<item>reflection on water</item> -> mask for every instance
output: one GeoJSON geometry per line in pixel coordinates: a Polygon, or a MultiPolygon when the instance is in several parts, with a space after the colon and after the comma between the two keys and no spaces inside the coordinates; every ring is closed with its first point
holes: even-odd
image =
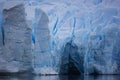
{"type": "Polygon", "coordinates": [[[120,80],[120,76],[118,75],[103,75],[99,76],[0,76],[0,80],[120,80]]]}

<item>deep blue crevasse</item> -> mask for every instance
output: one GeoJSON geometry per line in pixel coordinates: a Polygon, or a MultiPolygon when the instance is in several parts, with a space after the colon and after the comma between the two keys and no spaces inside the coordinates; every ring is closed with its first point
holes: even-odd
{"type": "Polygon", "coordinates": [[[0,22],[2,35],[2,40],[3,46],[5,44],[4,41],[4,27],[2,17],[2,5],[0,4],[1,9],[0,10],[0,22]]]}

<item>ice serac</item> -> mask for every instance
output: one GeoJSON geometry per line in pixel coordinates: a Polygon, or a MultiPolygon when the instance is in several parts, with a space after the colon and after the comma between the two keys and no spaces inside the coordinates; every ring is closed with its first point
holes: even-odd
{"type": "Polygon", "coordinates": [[[48,25],[49,21],[48,17],[45,12],[44,13],[41,9],[37,9],[36,7],[35,11],[35,15],[34,28],[35,29],[34,32],[35,38],[34,53],[33,65],[35,73],[40,74],[56,74],[56,73],[53,69],[52,65],[51,61],[52,63],[52,58],[50,50],[50,33],[48,25]]]}
{"type": "Polygon", "coordinates": [[[31,28],[29,28],[26,22],[25,13],[24,5],[22,4],[18,4],[20,5],[17,5],[9,9],[4,9],[3,12],[3,19],[4,23],[3,21],[4,27],[4,39],[3,54],[0,55],[1,58],[0,59],[1,62],[0,63],[2,67],[0,67],[0,72],[26,72],[30,70],[32,70],[32,66],[31,61],[32,63],[31,47],[31,28]]]}

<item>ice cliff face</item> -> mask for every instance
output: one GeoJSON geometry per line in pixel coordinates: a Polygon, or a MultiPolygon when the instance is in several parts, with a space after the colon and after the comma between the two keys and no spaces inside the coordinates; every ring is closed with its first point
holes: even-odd
{"type": "Polygon", "coordinates": [[[1,64],[0,68],[0,72],[22,72],[26,71],[25,72],[31,69],[32,68],[31,61],[32,63],[31,48],[31,30],[32,32],[31,28],[28,27],[26,22],[25,15],[24,6],[22,5],[18,5],[9,9],[3,9],[2,13],[1,30],[0,37],[1,35],[1,40],[0,44],[2,49],[1,48],[0,64],[1,64]]]}
{"type": "MultiPolygon", "coordinates": [[[[34,54],[33,64],[35,72],[35,73],[39,73],[40,72],[42,74],[47,74],[49,69],[50,71],[52,68],[52,63],[51,59],[52,57],[50,53],[50,33],[48,24],[49,22],[48,16],[43,11],[39,9],[35,9],[35,17],[34,21],[35,20],[33,24],[34,24],[33,27],[34,27],[34,31],[33,33],[35,37],[35,43],[33,40],[34,45],[34,49],[33,56],[34,54]]],[[[52,72],[48,72],[51,74],[52,74],[53,70],[52,72]]]]}
{"type": "MultiPolygon", "coordinates": [[[[13,56],[9,58],[13,58],[19,59],[18,62],[21,60],[24,61],[16,64],[22,64],[26,63],[30,63],[35,73],[40,74],[67,74],[72,73],[81,74],[120,74],[120,42],[119,44],[120,38],[120,26],[119,28],[120,22],[120,0],[74,0],[76,1],[68,0],[58,0],[60,1],[55,0],[49,1],[50,0],[42,1],[38,1],[40,0],[36,1],[23,1],[24,7],[23,6],[13,7],[7,10],[4,10],[5,6],[4,5],[2,10],[1,8],[0,19],[1,26],[0,41],[0,53],[6,53],[3,55],[7,58],[8,54],[13,56]],[[20,57],[23,56],[23,58],[20,57]],[[25,7],[25,12],[24,10],[25,7]],[[4,29],[3,27],[4,24],[4,29]]],[[[0,58],[2,60],[1,61],[5,59],[0,58]]],[[[8,64],[9,67],[9,63],[4,63],[8,64]]],[[[25,69],[27,68],[22,67],[25,69]]]]}

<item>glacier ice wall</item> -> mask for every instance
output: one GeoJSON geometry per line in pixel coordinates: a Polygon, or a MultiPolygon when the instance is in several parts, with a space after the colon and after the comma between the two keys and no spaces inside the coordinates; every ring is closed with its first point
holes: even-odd
{"type": "MultiPolygon", "coordinates": [[[[120,43],[119,45],[120,37],[120,26],[119,28],[120,22],[120,0],[73,0],[58,0],[50,0],[52,1],[47,0],[43,1],[39,0],[33,1],[26,1],[22,0],[16,2],[18,3],[22,1],[24,5],[25,9],[25,17],[27,24],[32,31],[31,33],[27,27],[28,33],[28,34],[25,40],[27,40],[27,44],[25,48],[28,48],[27,54],[32,52],[32,66],[34,70],[35,73],[46,74],[60,74],[58,73],[65,74],[69,73],[86,74],[120,74],[120,43]],[[30,49],[30,45],[27,47],[28,43],[32,43],[31,44],[32,50],[30,49]],[[29,42],[29,41],[31,37],[32,42],[29,42]]],[[[4,39],[3,38],[3,34],[1,31],[0,35],[1,41],[0,39],[1,46],[0,48],[2,48],[2,42],[3,44],[5,39],[6,42],[6,35],[4,39]]],[[[22,30],[21,28],[21,36],[24,32],[24,29],[22,30]]],[[[7,4],[7,7],[3,5],[3,8],[9,8],[7,4]]],[[[9,2],[13,4],[14,0],[9,2]]],[[[17,19],[13,20],[14,18],[10,20],[17,21],[17,19]]],[[[5,28],[5,31],[3,30],[4,33],[8,28],[5,28]]],[[[3,21],[1,20],[1,15],[0,17],[0,21],[3,21]]],[[[19,51],[19,48],[15,50],[19,51]]],[[[22,49],[21,51],[20,49],[21,53],[22,55],[22,49]]],[[[16,57],[18,56],[16,52],[16,57]]],[[[10,7],[14,7],[12,6],[10,5],[10,7]]],[[[27,35],[27,31],[25,31],[26,33],[27,35]]],[[[23,26],[25,25],[20,25],[23,26]]],[[[22,46],[17,46],[20,47],[22,46]]]]}
{"type": "MultiPolygon", "coordinates": [[[[120,22],[120,11],[119,0],[111,1],[113,0],[80,0],[72,1],[61,0],[59,1],[53,0],[53,2],[47,1],[41,1],[37,3],[33,1],[34,2],[26,2],[28,6],[41,9],[45,12],[49,19],[48,28],[50,32],[48,37],[48,39],[50,35],[50,50],[48,55],[47,56],[43,54],[41,57],[46,58],[44,61],[49,57],[49,61],[44,64],[43,65],[49,64],[47,65],[50,67],[44,67],[42,72],[48,69],[54,73],[56,72],[59,73],[70,73],[71,71],[77,73],[94,74],[119,74],[119,65],[120,67],[119,60],[119,34],[120,30],[119,26],[120,22]]],[[[29,11],[29,7],[25,10],[29,11]]],[[[30,14],[29,13],[27,17],[29,17],[30,14]]]]}

